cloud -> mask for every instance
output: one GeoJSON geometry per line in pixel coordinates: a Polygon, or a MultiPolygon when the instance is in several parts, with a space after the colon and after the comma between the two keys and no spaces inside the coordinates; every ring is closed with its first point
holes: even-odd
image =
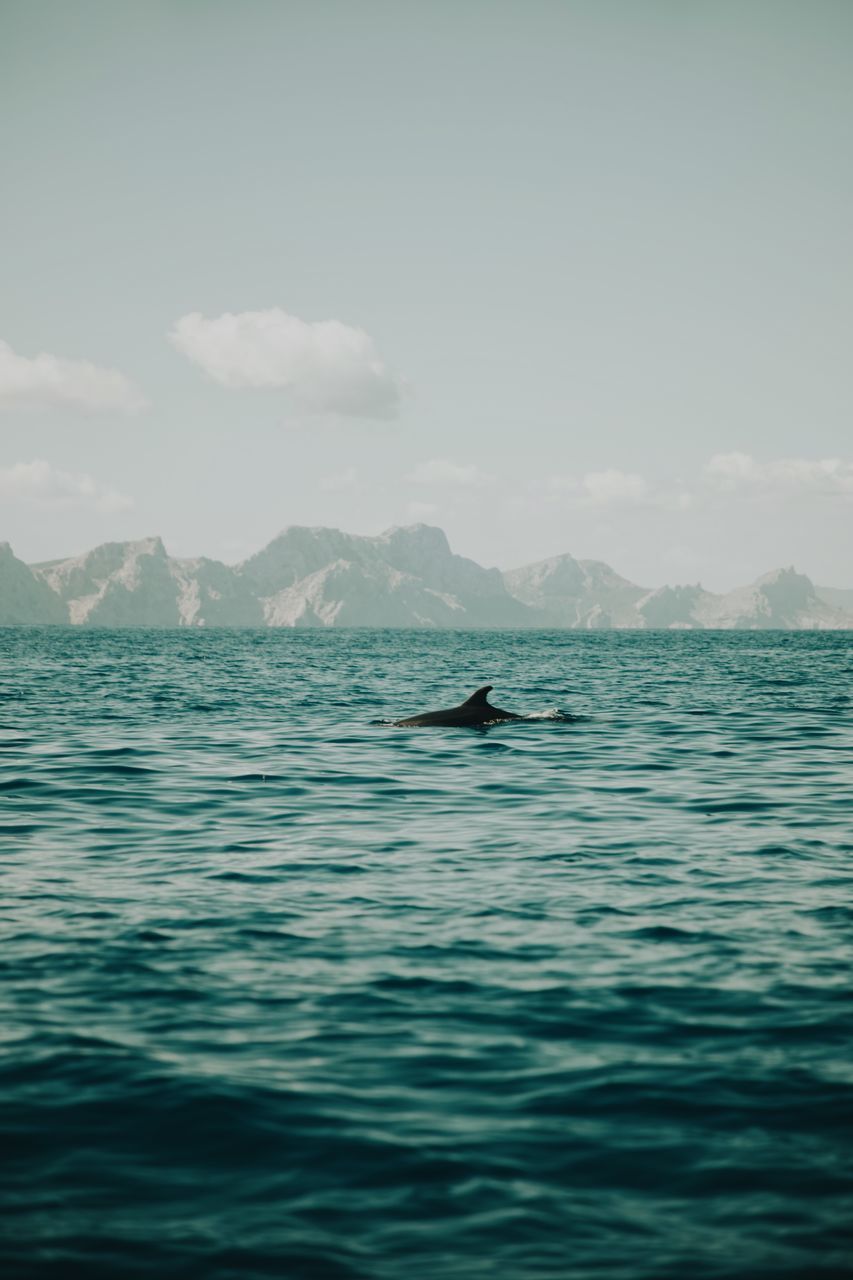
{"type": "Polygon", "coordinates": [[[415,484],[444,487],[481,488],[491,483],[494,478],[475,466],[459,464],[447,459],[432,459],[418,464],[406,479],[415,484]]]}
{"type": "Polygon", "coordinates": [[[565,493],[573,495],[578,495],[582,492],[582,487],[580,483],[575,477],[555,475],[549,478],[547,483],[549,490],[558,493],[565,493]]]}
{"type": "Polygon", "coordinates": [[[836,458],[819,460],[798,458],[785,458],[762,463],[744,453],[715,454],[706,464],[705,472],[715,486],[728,492],[745,491],[772,496],[816,495],[827,496],[853,496],[853,463],[836,458]]]}
{"type": "Polygon", "coordinates": [[[680,476],[660,483],[650,483],[640,474],[613,469],[590,472],[580,478],[556,475],[549,479],[548,488],[554,496],[565,495],[579,506],[633,505],[681,514],[708,503],[715,489],[718,493],[766,498],[825,497],[853,497],[853,462],[836,458],[822,459],[786,458],[762,462],[741,451],[714,455],[705,464],[701,473],[688,484],[680,476]]]}
{"type": "Polygon", "coordinates": [[[566,476],[552,476],[549,481],[549,488],[555,492],[568,494],[593,505],[633,504],[645,501],[650,497],[646,480],[638,474],[625,472],[615,469],[585,473],[581,480],[566,476]]]}
{"type": "Polygon", "coordinates": [[[359,488],[358,472],[353,466],[341,472],[324,477],[319,482],[319,489],[324,492],[343,492],[359,488]]]}
{"type": "Polygon", "coordinates": [[[587,473],[583,479],[583,488],[590,501],[597,504],[634,503],[641,501],[647,496],[647,484],[642,476],[613,469],[587,473]]]}
{"type": "Polygon", "coordinates": [[[42,460],[34,460],[26,463],[20,462],[8,468],[0,468],[0,497],[54,505],[79,503],[102,511],[113,512],[128,510],[134,505],[133,499],[111,488],[101,487],[88,475],[65,472],[42,460]]]}
{"type": "Polygon", "coordinates": [[[694,496],[690,491],[683,489],[659,493],[655,495],[653,500],[656,505],[666,510],[681,512],[685,511],[694,506],[695,500],[694,496]]]}
{"type": "Polygon", "coordinates": [[[19,355],[4,341],[0,341],[0,408],[45,408],[56,405],[99,411],[136,412],[145,406],[144,397],[131,381],[118,371],[101,367],[87,361],[66,359],[43,352],[31,358],[19,355]]]}
{"type": "Polygon", "coordinates": [[[393,418],[399,411],[402,383],[385,368],[368,333],[335,320],[307,322],[276,307],[261,311],[223,314],[211,320],[196,312],[180,318],[168,336],[175,348],[226,388],[287,388],[306,408],[357,417],[393,418]]]}

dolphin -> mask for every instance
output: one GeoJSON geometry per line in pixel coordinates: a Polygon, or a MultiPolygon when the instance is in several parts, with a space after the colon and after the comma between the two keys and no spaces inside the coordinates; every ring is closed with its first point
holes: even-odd
{"type": "Polygon", "coordinates": [[[445,726],[457,726],[461,727],[476,726],[497,721],[523,719],[518,715],[495,707],[488,703],[487,696],[494,686],[486,685],[479,689],[460,705],[453,708],[418,714],[393,722],[398,727],[445,726]]]}

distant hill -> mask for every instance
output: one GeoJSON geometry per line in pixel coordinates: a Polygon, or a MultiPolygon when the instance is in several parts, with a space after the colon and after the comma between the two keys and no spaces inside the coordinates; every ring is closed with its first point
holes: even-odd
{"type": "Polygon", "coordinates": [[[814,589],[820,599],[838,609],[853,614],[853,589],[830,588],[818,586],[814,589]]]}
{"type": "Polygon", "coordinates": [[[725,594],[708,593],[700,586],[668,586],[652,590],[627,581],[605,563],[562,555],[501,574],[453,553],[441,529],[419,524],[365,538],[329,528],[290,527],[244,562],[231,566],[208,558],[184,559],[169,556],[160,537],[101,545],[79,556],[29,566],[16,558],[8,544],[0,544],[0,624],[56,624],[111,627],[137,626],[178,627],[187,626],[513,628],[520,627],[678,629],[853,629],[853,592],[819,588],[792,568],[775,570],[750,585],[725,594]]]}
{"type": "Polygon", "coordinates": [[[391,529],[375,538],[350,535],[334,529],[291,527],[243,563],[232,566],[204,558],[189,560],[169,557],[160,538],[105,544],[79,556],[28,567],[15,559],[17,588],[6,596],[0,581],[0,622],[61,621],[90,626],[255,626],[520,627],[541,625],[541,617],[507,592],[500,572],[453,554],[441,529],[418,525],[391,529]],[[27,614],[21,582],[28,582],[32,606],[27,614]],[[54,608],[53,616],[46,615],[44,600],[54,608]]]}
{"type": "Polygon", "coordinates": [[[62,602],[44,581],[30,570],[28,566],[15,557],[9,544],[0,542],[0,621],[4,624],[59,623],[68,622],[67,612],[62,602]]]}
{"type": "Polygon", "coordinates": [[[419,525],[392,529],[376,537],[353,536],[333,529],[290,527],[263,549],[234,569],[240,580],[247,584],[261,605],[265,623],[277,626],[513,627],[539,624],[537,618],[507,591],[500,573],[452,553],[442,529],[419,525]]]}
{"type": "MultiPolygon", "coordinates": [[[[74,624],[109,627],[139,625],[171,627],[201,625],[262,625],[264,620],[260,604],[234,570],[224,564],[204,558],[189,560],[170,558],[159,536],[132,542],[103,544],[77,557],[33,566],[33,574],[55,592],[66,608],[66,620],[74,624]]],[[[0,619],[3,614],[3,603],[0,597],[0,619]]]]}
{"type": "Polygon", "coordinates": [[[577,561],[569,553],[503,573],[503,577],[510,593],[530,607],[542,612],[550,625],[578,629],[643,626],[643,621],[637,616],[636,605],[648,590],[635,585],[621,577],[603,562],[590,560],[577,561]]]}
{"type": "Polygon", "coordinates": [[[824,598],[807,577],[792,568],[776,570],[757,579],[753,584],[722,594],[709,593],[700,586],[668,586],[648,591],[616,575],[607,565],[596,561],[575,561],[567,554],[503,574],[510,591],[528,604],[546,614],[551,625],[578,628],[741,629],[853,629],[853,609],[850,613],[824,598]]]}

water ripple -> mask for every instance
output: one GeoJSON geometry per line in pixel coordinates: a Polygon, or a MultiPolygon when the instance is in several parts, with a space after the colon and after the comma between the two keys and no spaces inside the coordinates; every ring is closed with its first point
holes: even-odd
{"type": "Polygon", "coordinates": [[[838,634],[712,633],[74,632],[60,629],[0,629],[0,873],[3,877],[0,1096],[4,1181],[0,1258],[4,1280],[140,1280],[164,1276],[197,1280],[495,1280],[846,1279],[853,1270],[851,907],[851,637],[838,634]],[[397,730],[395,717],[455,701],[485,682],[528,719],[472,730],[397,730]]]}

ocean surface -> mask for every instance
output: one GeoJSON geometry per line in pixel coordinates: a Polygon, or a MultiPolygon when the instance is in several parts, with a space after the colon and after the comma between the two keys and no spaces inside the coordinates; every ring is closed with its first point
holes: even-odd
{"type": "Polygon", "coordinates": [[[468,633],[368,631],[92,631],[61,629],[0,629],[0,1199],[0,1272],[5,1280],[564,1280],[847,1279],[853,1272],[853,635],[841,633],[468,633]],[[454,704],[489,682],[495,704],[536,717],[481,729],[400,729],[375,721],[454,704]]]}

